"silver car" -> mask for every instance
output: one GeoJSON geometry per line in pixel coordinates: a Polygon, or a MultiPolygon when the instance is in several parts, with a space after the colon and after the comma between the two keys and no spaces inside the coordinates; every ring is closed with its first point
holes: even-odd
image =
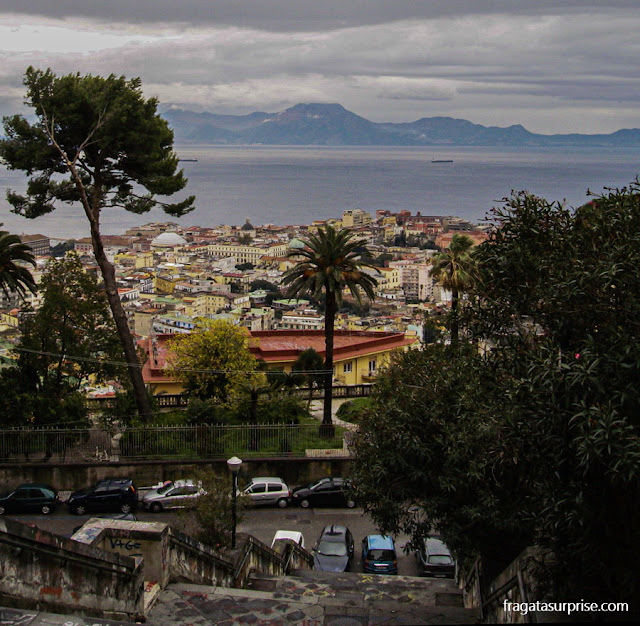
{"type": "Polygon", "coordinates": [[[143,496],[142,503],[145,509],[154,512],[159,512],[168,509],[184,508],[195,504],[195,500],[206,493],[202,487],[192,481],[193,480],[179,480],[167,483],[158,488],[154,488],[143,496]]]}
{"type": "Polygon", "coordinates": [[[289,502],[291,495],[290,489],[282,479],[277,477],[257,477],[250,480],[245,488],[243,493],[250,498],[251,503],[255,505],[273,505],[277,504],[280,508],[286,508],[289,502]]]}

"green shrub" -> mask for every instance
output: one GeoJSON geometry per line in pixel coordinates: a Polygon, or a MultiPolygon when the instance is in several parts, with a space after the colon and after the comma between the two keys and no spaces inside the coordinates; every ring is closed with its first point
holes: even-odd
{"type": "Polygon", "coordinates": [[[359,423],[363,414],[371,408],[371,400],[367,397],[363,397],[348,401],[342,404],[338,409],[336,413],[336,417],[344,421],[352,423],[359,423]]]}

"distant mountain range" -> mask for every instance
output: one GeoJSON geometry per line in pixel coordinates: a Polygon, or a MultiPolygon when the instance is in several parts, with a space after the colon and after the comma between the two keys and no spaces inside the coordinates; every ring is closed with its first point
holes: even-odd
{"type": "Polygon", "coordinates": [[[610,134],[564,134],[546,135],[531,133],[520,124],[507,127],[487,127],[464,120],[445,117],[423,118],[410,123],[375,123],[349,111],[339,104],[313,104],[298,104],[279,113],[256,112],[243,116],[200,113],[178,108],[165,109],[162,114],[174,130],[176,142],[234,144],[356,146],[556,146],[616,146],[623,147],[640,146],[640,129],[623,129],[610,134]]]}

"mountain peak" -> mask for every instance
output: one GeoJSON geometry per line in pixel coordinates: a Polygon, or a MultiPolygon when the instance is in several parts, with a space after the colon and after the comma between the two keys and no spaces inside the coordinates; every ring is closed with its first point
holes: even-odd
{"type": "Polygon", "coordinates": [[[253,113],[241,116],[200,113],[172,108],[162,113],[174,130],[176,140],[200,143],[287,145],[336,145],[441,146],[640,146],[640,129],[630,129],[606,135],[543,135],[532,133],[520,124],[504,127],[489,127],[450,117],[424,117],[411,123],[374,123],[346,109],[339,103],[312,102],[297,104],[278,113],[253,113]]]}

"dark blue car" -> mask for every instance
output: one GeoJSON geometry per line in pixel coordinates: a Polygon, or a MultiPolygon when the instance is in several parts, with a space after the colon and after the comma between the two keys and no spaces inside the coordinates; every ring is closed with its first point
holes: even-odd
{"type": "Polygon", "coordinates": [[[324,528],[317,542],[313,549],[314,559],[314,569],[321,571],[336,572],[343,572],[348,571],[354,552],[354,544],[352,535],[347,527],[339,525],[331,525],[324,528]]]}

